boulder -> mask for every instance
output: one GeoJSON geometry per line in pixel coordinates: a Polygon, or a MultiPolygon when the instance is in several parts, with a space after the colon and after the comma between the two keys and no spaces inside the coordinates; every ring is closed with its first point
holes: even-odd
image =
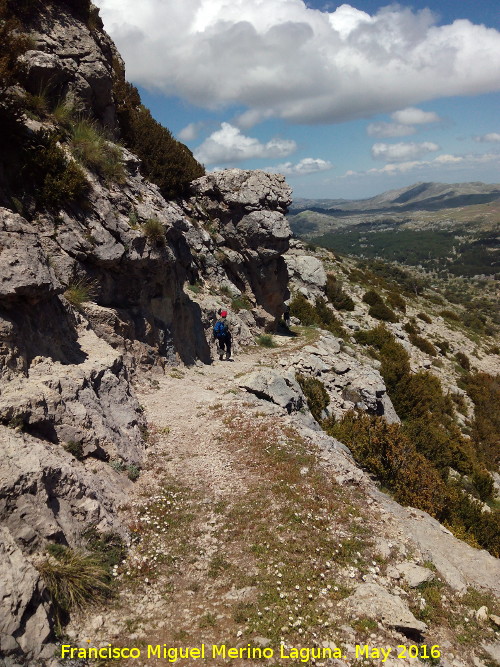
{"type": "Polygon", "coordinates": [[[290,278],[293,280],[297,280],[303,283],[308,287],[316,288],[321,290],[325,287],[327,278],[323,263],[318,259],[309,255],[286,255],[285,258],[290,278]]]}
{"type": "Polygon", "coordinates": [[[378,621],[390,627],[400,629],[404,632],[424,632],[427,628],[426,624],[416,619],[405,602],[397,596],[391,594],[380,585],[372,583],[366,583],[358,586],[355,592],[345,600],[345,605],[351,617],[367,617],[378,621]]]}
{"type": "Polygon", "coordinates": [[[273,369],[263,369],[265,370],[256,371],[249,374],[240,379],[239,386],[254,394],[260,398],[274,403],[285,409],[290,413],[301,409],[306,403],[305,398],[300,387],[294,377],[291,373],[280,373],[273,369]]]}
{"type": "Polygon", "coordinates": [[[387,575],[392,578],[397,579],[403,578],[408,585],[412,588],[416,588],[422,584],[430,581],[434,578],[434,574],[430,569],[423,567],[411,562],[406,562],[387,568],[387,575]]]}

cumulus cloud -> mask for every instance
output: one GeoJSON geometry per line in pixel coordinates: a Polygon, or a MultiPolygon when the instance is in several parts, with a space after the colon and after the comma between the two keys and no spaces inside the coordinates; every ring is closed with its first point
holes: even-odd
{"type": "Polygon", "coordinates": [[[438,26],[431,10],[413,11],[396,4],[383,8],[373,16],[344,3],[332,12],[309,8],[303,0],[122,0],[98,0],[104,22],[125,58],[129,79],[148,88],[178,96],[194,104],[208,108],[240,105],[254,113],[242,119],[249,123],[271,115],[302,123],[332,123],[412,107],[422,101],[445,96],[477,94],[499,90],[500,31],[459,19],[449,25],[438,26]]]}
{"type": "Polygon", "coordinates": [[[407,143],[402,142],[394,144],[378,143],[372,146],[371,152],[373,159],[381,159],[387,161],[398,162],[402,162],[421,157],[427,153],[439,150],[439,146],[432,142],[420,142],[422,143],[411,142],[407,143]]]}
{"type": "Polygon", "coordinates": [[[220,129],[210,135],[194,152],[196,159],[205,165],[216,164],[229,164],[253,158],[271,158],[288,156],[298,148],[294,140],[274,138],[264,144],[255,138],[244,135],[238,128],[224,121],[220,129]]]}
{"type": "Polygon", "coordinates": [[[426,112],[420,109],[414,107],[411,107],[396,111],[391,114],[391,118],[397,123],[408,125],[413,125],[426,124],[440,121],[440,117],[434,112],[426,112]]]}
{"type": "Polygon", "coordinates": [[[413,107],[409,107],[404,109],[395,111],[391,115],[393,122],[389,123],[385,122],[372,123],[367,126],[367,135],[382,138],[408,136],[417,133],[416,125],[422,125],[437,122],[441,120],[438,114],[434,112],[426,112],[420,109],[413,107]]]}
{"type": "Polygon", "coordinates": [[[500,142],[500,133],[489,133],[487,134],[475,137],[475,140],[479,142],[500,142]]]}
{"type": "Polygon", "coordinates": [[[408,136],[416,133],[416,129],[414,127],[402,124],[383,122],[379,122],[375,123],[370,123],[367,128],[367,135],[380,138],[397,137],[408,136]]]}
{"type": "Polygon", "coordinates": [[[304,158],[297,163],[287,162],[265,169],[267,171],[275,173],[280,173],[286,176],[305,175],[325,171],[332,169],[334,165],[329,161],[318,158],[304,158]]]}
{"type": "Polygon", "coordinates": [[[178,132],[178,138],[182,141],[192,141],[196,139],[204,124],[203,122],[198,122],[194,123],[190,123],[178,132]]]}

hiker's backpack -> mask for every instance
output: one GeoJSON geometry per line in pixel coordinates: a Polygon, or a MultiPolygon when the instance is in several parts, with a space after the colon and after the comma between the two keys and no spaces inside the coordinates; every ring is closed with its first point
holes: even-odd
{"type": "Polygon", "coordinates": [[[213,328],[214,337],[218,339],[223,338],[226,336],[227,332],[227,327],[226,323],[220,320],[218,320],[215,324],[213,328]]]}

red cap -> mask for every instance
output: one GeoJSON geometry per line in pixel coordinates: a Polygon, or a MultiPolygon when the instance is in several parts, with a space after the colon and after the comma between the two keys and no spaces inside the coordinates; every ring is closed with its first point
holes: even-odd
{"type": "Polygon", "coordinates": [[[227,311],[223,310],[225,311],[221,311],[220,316],[224,318],[227,317],[227,311]]]}

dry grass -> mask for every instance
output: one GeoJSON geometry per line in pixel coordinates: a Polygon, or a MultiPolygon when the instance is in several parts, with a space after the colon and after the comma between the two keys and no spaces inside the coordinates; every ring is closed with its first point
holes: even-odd
{"type": "MultiPolygon", "coordinates": [[[[373,547],[373,538],[382,536],[376,517],[371,515],[361,492],[338,485],[324,467],[317,449],[300,437],[294,429],[248,407],[225,407],[219,404],[210,409],[210,419],[222,424],[219,434],[218,450],[226,453],[242,486],[237,492],[222,498],[196,482],[182,486],[170,480],[160,468],[156,470],[163,483],[161,491],[144,490],[144,500],[133,508],[134,520],[130,525],[135,542],[126,564],[119,567],[119,579],[128,596],[143,596],[149,585],[156,596],[152,618],[138,618],[133,605],[120,611],[125,646],[132,627],[142,645],[164,643],[168,646],[198,646],[202,644],[253,645],[256,637],[263,637],[275,651],[283,641],[287,646],[321,646],[325,640],[341,647],[350,641],[340,626],[347,624],[355,630],[357,640],[384,647],[402,642],[371,618],[346,618],[343,602],[360,582],[382,578],[391,559],[378,558],[373,547]],[[161,630],[156,624],[164,618],[170,619],[161,630]]],[[[463,645],[468,649],[489,635],[489,631],[472,622],[466,636],[461,635],[468,603],[475,608],[481,599],[459,603],[445,584],[438,579],[420,590],[405,588],[404,594],[415,613],[429,624],[433,644],[455,636],[457,645],[463,645]]],[[[265,664],[292,667],[304,663],[277,659],[265,664]]],[[[230,661],[237,667],[254,663],[240,659],[230,661]]],[[[164,664],[152,658],[151,666],[164,664]]]]}
{"type": "Polygon", "coordinates": [[[55,610],[56,624],[59,632],[64,619],[70,611],[94,603],[101,602],[108,598],[112,590],[109,581],[109,574],[107,568],[100,563],[95,556],[82,554],[70,549],[62,549],[57,558],[50,556],[36,566],[39,571],[49,592],[55,610]]]}

